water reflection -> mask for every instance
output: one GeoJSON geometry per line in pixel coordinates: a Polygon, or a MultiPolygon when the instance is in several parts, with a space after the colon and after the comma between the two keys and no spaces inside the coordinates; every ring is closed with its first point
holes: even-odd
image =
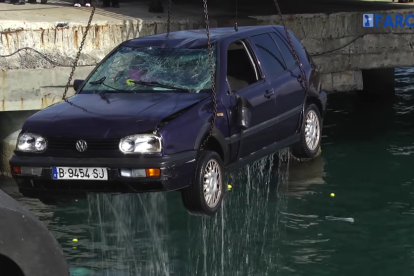
{"type": "Polygon", "coordinates": [[[103,194],[90,194],[86,200],[75,200],[57,205],[44,205],[37,200],[24,198],[18,192],[14,184],[3,184],[2,188],[26,206],[46,223],[61,245],[71,267],[71,275],[76,276],[104,275],[109,276],[198,275],[276,275],[295,270],[289,265],[292,259],[300,262],[316,253],[303,245],[310,241],[304,240],[289,241],[286,235],[286,229],[302,227],[307,224],[311,225],[314,217],[288,212],[288,196],[300,197],[306,195],[308,186],[324,184],[323,158],[318,158],[309,163],[291,165],[287,150],[283,151],[259,160],[232,174],[226,176],[226,182],[232,185],[221,211],[213,218],[196,217],[188,215],[181,203],[181,198],[178,192],[163,193],[111,195],[103,194]],[[300,250],[292,252],[286,246],[296,246],[302,244],[300,250]]]}
{"type": "Polygon", "coordinates": [[[289,161],[286,150],[281,152],[279,156],[270,156],[249,165],[237,172],[227,176],[227,182],[233,185],[221,210],[214,218],[196,217],[188,215],[182,206],[181,199],[178,193],[129,194],[123,195],[89,195],[87,202],[89,233],[77,247],[77,254],[69,254],[73,275],[209,275],[276,275],[283,267],[281,247],[285,232],[284,227],[287,198],[282,193],[287,190],[289,173],[289,161]],[[89,252],[89,257],[79,254],[82,252],[89,252]]]}
{"type": "Polygon", "coordinates": [[[290,168],[289,189],[285,192],[286,196],[302,197],[313,192],[309,187],[311,185],[320,185],[325,184],[324,178],[326,174],[324,170],[325,160],[324,162],[323,156],[319,156],[314,159],[308,162],[302,163],[296,162],[292,159],[292,165],[290,168]]]}

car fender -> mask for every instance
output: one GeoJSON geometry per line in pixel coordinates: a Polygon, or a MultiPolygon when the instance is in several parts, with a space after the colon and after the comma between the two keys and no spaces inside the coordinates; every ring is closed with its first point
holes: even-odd
{"type": "MultiPolygon", "coordinates": [[[[313,86],[311,86],[308,91],[308,95],[304,96],[306,97],[304,103],[306,106],[306,103],[311,102],[315,103],[320,109],[322,108],[322,104],[319,93],[313,86]]],[[[305,106],[303,106],[303,110],[301,115],[299,119],[298,126],[296,133],[300,133],[302,127],[302,123],[303,119],[305,106]]]]}
{"type": "Polygon", "coordinates": [[[319,99],[319,94],[317,90],[316,92],[316,89],[312,86],[311,88],[310,86],[308,93],[308,97],[310,97],[314,98],[319,99]]]}
{"type": "MultiPolygon", "coordinates": [[[[226,163],[228,159],[228,149],[226,141],[224,136],[221,132],[220,130],[215,127],[214,126],[212,133],[212,137],[213,137],[217,140],[220,145],[223,152],[226,160],[222,160],[226,163]]],[[[194,149],[199,149],[203,140],[203,139],[208,133],[211,127],[211,123],[206,123],[200,128],[194,143],[194,149]]]]}

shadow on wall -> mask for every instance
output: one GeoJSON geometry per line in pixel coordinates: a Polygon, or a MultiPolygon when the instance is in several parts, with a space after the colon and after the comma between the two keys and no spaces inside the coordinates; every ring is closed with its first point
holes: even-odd
{"type": "Polygon", "coordinates": [[[9,164],[8,163],[13,154],[13,151],[15,147],[18,135],[26,119],[38,111],[36,110],[31,110],[29,111],[20,111],[0,112],[0,137],[1,141],[0,146],[0,176],[6,176],[11,177],[9,164]]]}
{"type": "Polygon", "coordinates": [[[35,113],[39,111],[37,110],[29,110],[27,111],[12,111],[0,112],[0,139],[2,140],[14,132],[21,129],[26,119],[35,113]]]}
{"type": "Polygon", "coordinates": [[[20,132],[20,130],[18,130],[13,133],[6,138],[2,140],[1,144],[0,145],[0,156],[1,160],[0,167],[0,176],[9,177],[11,177],[11,169],[10,171],[9,161],[11,158],[16,145],[17,139],[20,132]]]}

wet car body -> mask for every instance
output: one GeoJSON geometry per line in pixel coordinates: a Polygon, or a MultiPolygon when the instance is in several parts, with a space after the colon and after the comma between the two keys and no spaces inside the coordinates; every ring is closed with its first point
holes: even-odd
{"type": "MultiPolygon", "coordinates": [[[[23,126],[22,133],[33,133],[45,138],[46,150],[39,152],[24,152],[16,149],[10,163],[13,173],[21,192],[29,196],[64,195],[91,192],[141,192],[179,190],[191,185],[197,165],[201,144],[210,131],[213,108],[211,89],[201,90],[197,93],[188,93],[165,91],[130,93],[88,93],[87,86],[97,69],[96,68],[84,82],[76,84],[77,93],[69,99],[72,104],[62,102],[51,106],[31,116],[23,126]],[[162,150],[158,153],[131,154],[120,151],[121,139],[134,134],[151,134],[161,137],[162,150]],[[53,180],[54,166],[81,168],[107,168],[107,180],[53,180]],[[159,169],[159,175],[139,177],[122,176],[121,169],[159,169]],[[86,141],[86,150],[78,151],[75,144],[81,140],[86,141]]],[[[297,80],[299,66],[287,67],[287,61],[278,61],[284,69],[271,76],[267,67],[260,40],[264,38],[288,45],[283,26],[262,26],[258,27],[239,27],[238,32],[231,28],[221,28],[211,29],[211,41],[215,46],[215,76],[217,103],[217,116],[211,137],[204,148],[216,152],[221,158],[226,171],[237,169],[254,160],[299,142],[304,108],[304,100],[317,106],[322,118],[325,114],[327,95],[321,89],[320,76],[315,66],[299,41],[290,33],[310,86],[308,98],[297,80]],[[230,88],[242,85],[240,80],[231,79],[229,64],[235,64],[231,70],[242,76],[245,65],[235,63],[241,58],[229,54],[230,45],[237,40],[236,50],[244,48],[257,78],[239,90],[230,88]],[[240,127],[238,98],[243,98],[247,103],[250,114],[248,126],[240,127]]],[[[199,49],[207,45],[205,30],[171,32],[168,36],[161,34],[126,41],[111,52],[101,63],[102,64],[122,47],[141,48],[152,47],[182,49],[199,49]]]]}

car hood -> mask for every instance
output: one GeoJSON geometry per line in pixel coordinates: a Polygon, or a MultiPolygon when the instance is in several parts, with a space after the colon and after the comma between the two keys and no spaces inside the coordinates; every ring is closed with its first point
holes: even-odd
{"type": "Polygon", "coordinates": [[[100,95],[96,94],[77,94],[69,99],[73,105],[65,102],[58,103],[38,112],[29,118],[23,126],[22,131],[33,132],[48,137],[100,138],[117,138],[136,133],[141,133],[153,131],[161,121],[164,118],[185,108],[195,104],[209,97],[209,94],[203,93],[198,94],[192,93],[141,93],[137,94],[117,93],[105,94],[109,101],[102,99],[100,95]]]}

